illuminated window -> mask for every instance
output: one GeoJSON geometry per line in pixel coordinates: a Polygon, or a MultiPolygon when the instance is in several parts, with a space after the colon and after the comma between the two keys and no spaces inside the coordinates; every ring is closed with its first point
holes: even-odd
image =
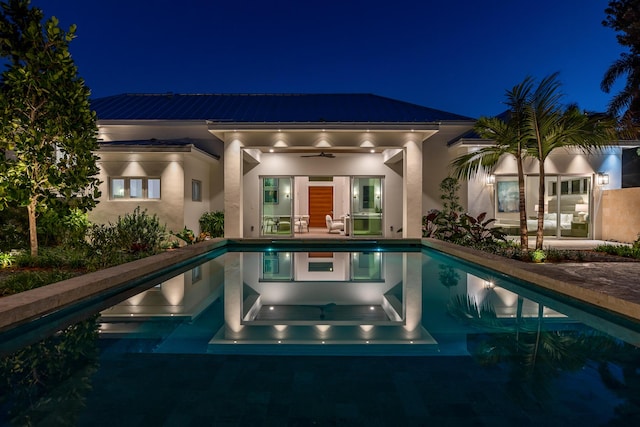
{"type": "Polygon", "coordinates": [[[145,199],[149,200],[160,199],[160,178],[110,178],[110,197],[112,200],[121,199],[145,199]]]}

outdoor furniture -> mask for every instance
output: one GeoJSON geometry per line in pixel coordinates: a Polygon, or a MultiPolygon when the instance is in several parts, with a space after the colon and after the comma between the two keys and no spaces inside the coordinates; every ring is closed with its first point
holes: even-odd
{"type": "Polygon", "coordinates": [[[337,232],[341,232],[344,231],[344,223],[339,221],[334,221],[330,215],[326,215],[325,219],[326,221],[326,225],[329,233],[337,232]]]}
{"type": "Polygon", "coordinates": [[[305,230],[305,228],[307,233],[309,231],[308,227],[310,215],[302,215],[297,217],[296,217],[294,225],[295,227],[295,231],[297,232],[301,232],[305,230]]]}

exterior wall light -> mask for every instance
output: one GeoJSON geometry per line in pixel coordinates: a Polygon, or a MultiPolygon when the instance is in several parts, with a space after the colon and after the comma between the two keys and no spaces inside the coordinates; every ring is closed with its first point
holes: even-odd
{"type": "Polygon", "coordinates": [[[485,180],[486,185],[494,185],[496,181],[496,176],[492,174],[486,176],[486,182],[485,180]]]}
{"type": "Polygon", "coordinates": [[[599,172],[596,177],[596,183],[599,185],[608,185],[609,183],[609,176],[608,174],[599,172]]]}

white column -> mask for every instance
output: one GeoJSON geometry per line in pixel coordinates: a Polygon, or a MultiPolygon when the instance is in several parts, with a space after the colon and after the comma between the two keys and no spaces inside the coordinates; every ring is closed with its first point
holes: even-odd
{"type": "Polygon", "coordinates": [[[243,238],[243,226],[242,222],[243,216],[243,205],[242,201],[243,197],[242,162],[242,145],[240,141],[234,138],[230,141],[225,142],[224,157],[223,156],[224,168],[224,211],[225,215],[224,228],[224,237],[229,238],[243,238]]]}
{"type": "Polygon", "coordinates": [[[405,143],[405,156],[403,164],[403,238],[422,238],[422,142],[419,140],[412,140],[405,143]]]}

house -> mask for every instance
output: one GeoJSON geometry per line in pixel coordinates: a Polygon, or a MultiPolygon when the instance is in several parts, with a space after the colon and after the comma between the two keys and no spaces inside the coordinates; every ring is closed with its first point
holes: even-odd
{"type": "MultiPolygon", "coordinates": [[[[353,238],[370,236],[415,238],[422,236],[422,217],[429,209],[441,207],[439,184],[449,173],[449,161],[465,151],[490,143],[470,136],[475,119],[371,94],[168,94],[125,94],[93,100],[92,105],[98,116],[102,200],[89,216],[95,222],[111,221],[138,206],[160,216],[170,230],[199,229],[198,220],[203,212],[219,210],[225,211],[225,236],[237,238],[301,236],[308,227],[328,227],[330,222],[338,223],[335,231],[353,238]]],[[[592,157],[566,149],[549,158],[545,231],[550,237],[603,238],[601,218],[603,189],[620,188],[621,148],[614,148],[592,157]]],[[[517,195],[514,203],[515,165],[506,157],[490,177],[480,176],[464,185],[461,200],[471,213],[489,212],[509,231],[517,224],[517,195]]],[[[527,200],[537,200],[537,169],[533,163],[527,165],[527,200]]],[[[527,203],[528,216],[535,216],[535,203],[527,203]]]]}

